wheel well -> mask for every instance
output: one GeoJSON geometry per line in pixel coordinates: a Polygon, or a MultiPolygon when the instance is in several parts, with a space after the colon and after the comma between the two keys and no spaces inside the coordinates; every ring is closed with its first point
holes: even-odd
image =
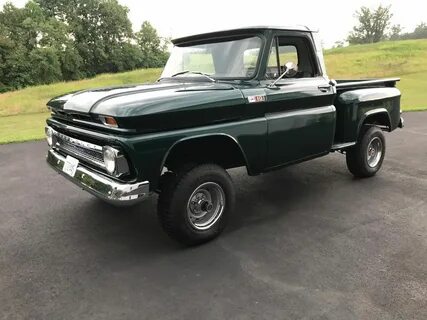
{"type": "Polygon", "coordinates": [[[391,127],[390,118],[387,112],[378,112],[380,113],[375,113],[367,116],[363,121],[363,125],[374,125],[379,127],[384,130],[390,131],[391,127]]]}
{"type": "Polygon", "coordinates": [[[187,162],[204,163],[208,162],[215,163],[226,169],[243,166],[247,166],[246,160],[242,150],[236,141],[231,137],[224,135],[215,135],[213,136],[199,137],[186,140],[179,142],[171,148],[164,162],[164,167],[168,168],[168,170],[174,171],[174,169],[187,162]]]}

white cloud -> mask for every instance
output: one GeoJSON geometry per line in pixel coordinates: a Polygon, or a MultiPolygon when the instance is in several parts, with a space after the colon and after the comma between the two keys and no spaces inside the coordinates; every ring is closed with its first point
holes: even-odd
{"type": "MultiPolygon", "coordinates": [[[[400,24],[408,31],[412,31],[417,24],[423,21],[427,22],[427,1],[413,0],[402,1],[398,0],[355,0],[351,1],[339,0],[322,1],[316,0],[287,1],[283,0],[254,1],[250,0],[221,0],[209,1],[191,0],[171,1],[157,0],[118,0],[122,4],[128,6],[130,10],[129,16],[136,31],[145,19],[150,21],[158,30],[162,36],[175,37],[227,28],[254,25],[290,25],[299,24],[319,28],[325,44],[330,47],[335,41],[344,39],[356,21],[353,16],[354,12],[362,6],[375,7],[381,4],[387,5],[392,4],[393,23],[400,24]]],[[[23,0],[17,0],[13,2],[21,6],[27,1],[23,0]]],[[[0,0],[0,5],[7,1],[0,0]]]]}

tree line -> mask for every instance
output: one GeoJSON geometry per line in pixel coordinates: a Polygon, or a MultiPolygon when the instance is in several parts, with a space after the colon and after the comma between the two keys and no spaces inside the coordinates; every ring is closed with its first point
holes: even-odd
{"type": "Polygon", "coordinates": [[[138,32],[133,32],[131,23],[128,17],[129,8],[119,4],[117,0],[29,0],[23,8],[19,8],[10,3],[6,3],[0,11],[0,92],[12,90],[31,85],[51,83],[61,81],[76,80],[94,76],[100,73],[125,71],[140,68],[163,67],[168,57],[168,39],[161,38],[154,27],[148,21],[144,22],[138,32]]]}
{"type": "Polygon", "coordinates": [[[358,10],[356,11],[354,15],[358,22],[348,36],[346,40],[336,42],[334,47],[343,47],[346,41],[351,45],[356,44],[363,44],[374,43],[382,41],[395,40],[422,39],[427,38],[427,25],[424,21],[417,25],[413,32],[408,32],[404,33],[401,25],[392,23],[393,14],[391,10],[391,6],[385,6],[379,5],[377,8],[373,9],[363,6],[358,10]]]}

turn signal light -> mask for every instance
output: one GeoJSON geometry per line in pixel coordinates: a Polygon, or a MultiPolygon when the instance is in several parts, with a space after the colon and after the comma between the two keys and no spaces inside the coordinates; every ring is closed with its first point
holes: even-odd
{"type": "Polygon", "coordinates": [[[109,116],[100,116],[100,120],[104,123],[102,124],[113,127],[118,127],[117,121],[113,117],[109,116]]]}

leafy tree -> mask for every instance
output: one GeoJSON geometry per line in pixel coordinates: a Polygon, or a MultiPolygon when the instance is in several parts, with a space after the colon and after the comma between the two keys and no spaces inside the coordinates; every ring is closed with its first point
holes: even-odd
{"type": "Polygon", "coordinates": [[[19,8],[15,7],[12,3],[8,2],[3,6],[3,9],[0,13],[0,21],[1,27],[5,36],[10,40],[15,43],[20,43],[24,45],[29,50],[35,47],[37,36],[36,31],[31,29],[28,25],[27,15],[28,11],[23,8],[19,8]]]}
{"type": "Polygon", "coordinates": [[[380,5],[376,10],[372,10],[367,7],[361,7],[355,14],[355,16],[358,20],[358,24],[354,27],[352,32],[349,35],[347,39],[350,44],[356,44],[375,43],[387,39],[387,30],[390,25],[393,14],[391,12],[391,6],[384,6],[380,5]]]}
{"type": "Polygon", "coordinates": [[[125,43],[120,49],[113,51],[113,58],[110,63],[112,63],[111,68],[116,72],[124,71],[128,70],[132,70],[143,66],[143,55],[140,49],[137,45],[129,43],[125,43]]]}
{"type": "Polygon", "coordinates": [[[37,48],[32,50],[29,56],[29,60],[31,65],[31,70],[30,75],[32,79],[37,79],[37,83],[43,84],[47,84],[55,82],[62,80],[61,66],[57,52],[54,48],[37,48]]]}
{"type": "Polygon", "coordinates": [[[143,60],[142,65],[147,68],[154,67],[160,67],[164,65],[168,57],[167,49],[168,41],[160,38],[156,30],[148,21],[144,21],[139,32],[136,33],[136,40],[140,48],[141,48],[143,60]]]}
{"type": "Polygon", "coordinates": [[[85,74],[82,70],[83,61],[77,50],[75,49],[73,45],[70,45],[60,52],[60,57],[62,76],[63,74],[63,80],[77,80],[83,78],[85,74]]]}
{"type": "Polygon", "coordinates": [[[7,91],[11,89],[9,82],[7,78],[9,72],[6,63],[9,57],[13,52],[14,44],[11,40],[6,37],[6,33],[1,24],[0,27],[0,93],[7,91]]]}
{"type": "Polygon", "coordinates": [[[0,71],[2,87],[2,91],[12,88],[20,88],[33,83],[30,74],[31,66],[28,60],[28,54],[30,49],[34,47],[36,39],[36,35],[33,31],[28,29],[23,22],[27,19],[25,9],[16,8],[12,3],[7,2],[0,13],[0,50],[1,60],[0,71]]]}
{"type": "Polygon", "coordinates": [[[85,71],[88,76],[103,72],[110,72],[117,71],[112,66],[122,63],[114,60],[118,55],[114,53],[118,50],[133,37],[131,23],[128,17],[128,8],[119,4],[117,0],[36,0],[48,15],[64,22],[69,26],[69,31],[75,42],[75,47],[82,58],[85,71]]]}
{"type": "Polygon", "coordinates": [[[24,8],[24,14],[25,18],[21,25],[28,31],[28,34],[32,36],[31,41],[34,46],[33,48],[38,47],[53,47],[59,50],[69,41],[67,33],[67,28],[66,24],[52,17],[46,17],[41,7],[36,3],[32,1],[28,1],[24,8]]]}
{"type": "Polygon", "coordinates": [[[410,33],[406,33],[400,36],[402,37],[399,38],[404,39],[426,39],[427,37],[427,23],[423,22],[416,26],[416,27],[414,31],[410,33]]]}
{"type": "Polygon", "coordinates": [[[33,84],[44,83],[48,83],[55,81],[62,80],[62,74],[58,57],[58,52],[63,49],[67,42],[67,38],[65,32],[66,28],[65,24],[55,19],[45,17],[44,13],[41,9],[35,2],[30,1],[22,8],[18,8],[7,2],[0,13],[0,27],[2,34],[7,40],[7,47],[3,46],[3,50],[7,49],[7,53],[3,52],[3,61],[0,81],[6,86],[14,88],[18,88],[33,84]]]}
{"type": "Polygon", "coordinates": [[[168,56],[166,40],[159,37],[156,31],[147,21],[139,33],[134,34],[128,16],[128,8],[119,4],[117,0],[29,0],[23,8],[18,8],[8,1],[0,10],[0,92],[37,84],[48,83],[65,80],[74,80],[104,72],[115,72],[144,67],[156,67],[163,66],[168,56]]]}
{"type": "Polygon", "coordinates": [[[391,27],[391,31],[389,36],[389,40],[396,40],[400,39],[402,31],[403,30],[400,24],[396,24],[391,27]]]}
{"type": "Polygon", "coordinates": [[[427,25],[424,21],[423,23],[419,24],[415,29],[413,33],[413,39],[416,39],[427,38],[427,25]]]}
{"type": "Polygon", "coordinates": [[[7,45],[11,45],[6,51],[7,54],[3,57],[3,62],[0,66],[0,73],[2,77],[0,80],[3,84],[3,86],[9,89],[16,88],[21,88],[33,84],[38,83],[31,78],[31,71],[32,67],[29,61],[28,56],[28,51],[25,47],[11,43],[7,45]]]}

